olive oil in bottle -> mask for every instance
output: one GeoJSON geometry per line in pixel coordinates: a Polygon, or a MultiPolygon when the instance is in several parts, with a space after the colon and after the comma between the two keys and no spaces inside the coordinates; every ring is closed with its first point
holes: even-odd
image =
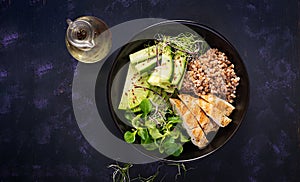
{"type": "Polygon", "coordinates": [[[67,48],[70,54],[76,59],[81,62],[88,63],[93,63],[102,60],[109,52],[112,44],[111,33],[108,28],[108,27],[104,22],[97,18],[92,16],[84,16],[76,19],[75,21],[67,20],[68,25],[69,25],[67,30],[65,39],[67,48]]]}

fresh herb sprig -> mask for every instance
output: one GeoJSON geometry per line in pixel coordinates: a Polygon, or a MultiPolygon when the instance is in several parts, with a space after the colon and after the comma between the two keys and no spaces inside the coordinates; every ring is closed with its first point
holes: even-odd
{"type": "Polygon", "coordinates": [[[168,173],[164,173],[163,177],[161,174],[161,168],[169,166],[175,166],[177,171],[174,177],[174,181],[178,181],[180,178],[183,179],[186,177],[186,172],[194,168],[187,168],[185,164],[183,163],[171,163],[163,162],[161,161],[156,169],[155,173],[147,177],[144,177],[140,174],[136,177],[133,178],[130,174],[130,170],[133,166],[132,164],[128,164],[126,163],[122,166],[117,163],[115,164],[110,164],[107,168],[112,168],[114,171],[112,177],[113,182],[131,182],[135,181],[142,182],[152,182],[157,181],[162,182],[166,178],[168,173]]]}
{"type": "Polygon", "coordinates": [[[128,182],[130,181],[130,177],[129,170],[133,165],[131,164],[124,164],[124,166],[123,167],[118,164],[112,164],[107,167],[109,168],[113,168],[114,170],[112,177],[113,181],[114,182],[128,182]]]}

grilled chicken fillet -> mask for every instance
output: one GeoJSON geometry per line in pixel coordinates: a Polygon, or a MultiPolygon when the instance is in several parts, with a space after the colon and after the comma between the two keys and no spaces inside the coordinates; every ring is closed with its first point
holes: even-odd
{"type": "Polygon", "coordinates": [[[183,94],[184,95],[178,95],[179,97],[182,101],[187,107],[194,116],[197,119],[198,123],[201,127],[205,133],[206,135],[211,132],[216,132],[219,128],[219,127],[215,122],[211,121],[209,117],[203,112],[199,105],[191,100],[183,94]]]}
{"type": "Polygon", "coordinates": [[[200,149],[205,147],[208,143],[208,141],[202,129],[199,125],[195,117],[194,116],[184,104],[179,100],[170,98],[170,102],[173,108],[182,119],[183,121],[183,127],[184,127],[191,138],[192,143],[200,148],[200,149]]]}
{"type": "Polygon", "coordinates": [[[224,114],[227,116],[229,116],[235,108],[235,107],[228,102],[212,94],[208,94],[204,95],[201,95],[199,96],[208,102],[213,105],[217,108],[222,111],[224,111],[224,114]]]}
{"type": "Polygon", "coordinates": [[[222,127],[224,127],[228,125],[231,121],[232,120],[225,115],[226,112],[223,110],[221,110],[216,107],[212,104],[201,98],[196,98],[186,94],[181,94],[180,97],[185,100],[189,100],[195,104],[198,104],[203,111],[218,125],[222,127]]]}

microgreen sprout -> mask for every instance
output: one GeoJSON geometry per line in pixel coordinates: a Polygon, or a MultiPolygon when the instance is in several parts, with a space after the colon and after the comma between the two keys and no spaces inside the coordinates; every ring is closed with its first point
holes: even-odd
{"type": "Polygon", "coordinates": [[[130,178],[129,169],[134,165],[130,164],[124,164],[124,166],[123,167],[118,164],[112,164],[107,167],[109,168],[113,168],[114,170],[112,177],[113,181],[114,182],[130,182],[130,178]]]}
{"type": "Polygon", "coordinates": [[[168,45],[183,52],[185,52],[192,55],[198,54],[202,54],[205,50],[206,51],[209,46],[208,45],[201,37],[193,34],[189,32],[185,32],[187,33],[181,33],[176,36],[168,36],[161,34],[157,34],[153,37],[157,40],[163,42],[168,45]]]}

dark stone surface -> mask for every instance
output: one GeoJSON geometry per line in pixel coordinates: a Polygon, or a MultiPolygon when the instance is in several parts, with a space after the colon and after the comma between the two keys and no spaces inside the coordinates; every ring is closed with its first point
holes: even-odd
{"type": "MultiPolygon", "coordinates": [[[[251,97],[247,115],[236,135],[222,148],[208,157],[185,164],[188,168],[192,168],[181,181],[300,181],[300,98],[297,93],[300,89],[299,69],[300,65],[300,2],[295,0],[288,1],[268,0],[239,1],[235,0],[223,1],[205,1],[155,0],[143,1],[133,0],[95,1],[89,0],[85,1],[73,0],[64,1],[30,0],[25,1],[1,0],[0,7],[0,181],[6,181],[16,179],[30,181],[58,180],[89,181],[111,181],[112,170],[105,167],[114,161],[103,156],[95,151],[84,139],[76,123],[72,108],[71,91],[73,74],[77,63],[67,52],[64,41],[65,32],[67,27],[66,19],[86,15],[93,15],[103,19],[110,27],[132,19],[149,17],[171,19],[187,19],[199,22],[215,29],[226,37],[238,50],[247,68],[251,86],[251,97]]],[[[133,166],[131,172],[134,177],[138,174],[146,176],[154,173],[159,163],[133,166]]],[[[176,166],[163,166],[160,177],[166,176],[164,181],[173,181],[176,173],[176,166]]]]}

